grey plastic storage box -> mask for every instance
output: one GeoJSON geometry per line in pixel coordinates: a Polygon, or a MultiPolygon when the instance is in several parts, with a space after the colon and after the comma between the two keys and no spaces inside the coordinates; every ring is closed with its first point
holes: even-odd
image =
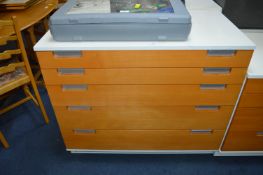
{"type": "Polygon", "coordinates": [[[70,0],[50,17],[50,27],[53,38],[58,41],[182,41],[187,39],[191,29],[191,17],[181,0],[70,0]]]}

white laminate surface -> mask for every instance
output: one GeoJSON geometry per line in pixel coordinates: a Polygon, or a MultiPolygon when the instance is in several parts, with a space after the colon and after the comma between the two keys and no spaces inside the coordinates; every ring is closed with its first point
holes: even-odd
{"type": "Polygon", "coordinates": [[[247,74],[248,78],[263,78],[263,30],[243,30],[243,31],[256,45],[256,50],[255,50],[251,61],[248,69],[248,73],[247,74]]]}
{"type": "Polygon", "coordinates": [[[187,41],[175,42],[109,42],[57,42],[53,40],[51,35],[49,31],[35,46],[33,50],[38,51],[68,50],[203,50],[236,50],[238,49],[243,50],[247,50],[254,49],[255,47],[254,43],[249,40],[243,33],[226,18],[222,14],[218,12],[210,11],[202,11],[194,10],[190,12],[192,16],[192,29],[189,37],[187,41]]]}
{"type": "Polygon", "coordinates": [[[195,10],[208,11],[217,11],[221,13],[222,9],[219,5],[212,0],[186,0],[185,2],[187,9],[191,11],[195,10]]]}

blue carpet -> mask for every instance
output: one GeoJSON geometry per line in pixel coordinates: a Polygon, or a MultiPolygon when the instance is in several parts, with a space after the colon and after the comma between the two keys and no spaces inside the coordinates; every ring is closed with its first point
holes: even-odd
{"type": "Polygon", "coordinates": [[[11,146],[8,150],[4,150],[0,145],[0,175],[78,175],[147,175],[212,175],[263,175],[263,157],[214,157],[211,155],[111,155],[103,155],[97,154],[93,155],[85,154],[71,154],[65,151],[65,148],[46,90],[41,88],[41,93],[51,121],[49,125],[45,125],[38,109],[36,109],[31,101],[11,111],[0,118],[0,128],[4,133],[8,140],[11,146]]]}

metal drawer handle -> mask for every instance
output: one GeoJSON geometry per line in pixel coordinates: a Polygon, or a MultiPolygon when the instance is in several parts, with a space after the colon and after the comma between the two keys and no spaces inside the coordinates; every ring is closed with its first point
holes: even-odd
{"type": "Polygon", "coordinates": [[[258,136],[261,136],[262,138],[263,134],[263,131],[259,131],[255,134],[258,136]]]}
{"type": "Polygon", "coordinates": [[[78,90],[83,91],[88,89],[88,85],[84,84],[80,84],[82,85],[62,85],[62,89],[63,91],[74,90],[78,90]]]}
{"type": "Polygon", "coordinates": [[[198,111],[205,110],[210,110],[215,111],[220,109],[220,106],[195,106],[195,110],[200,110],[198,111]]]}
{"type": "Polygon", "coordinates": [[[234,56],[236,54],[236,50],[208,50],[208,56],[234,56]]]}
{"type": "Polygon", "coordinates": [[[96,132],[96,130],[92,129],[75,129],[72,131],[76,134],[95,134],[96,132]]]}
{"type": "Polygon", "coordinates": [[[82,68],[58,68],[58,73],[62,75],[68,75],[72,74],[77,75],[83,75],[85,72],[86,71],[82,68]]]}
{"type": "Polygon", "coordinates": [[[231,68],[203,68],[203,72],[206,74],[229,74],[231,72],[231,68]]]}
{"type": "Polygon", "coordinates": [[[200,89],[205,90],[211,90],[209,89],[216,90],[221,90],[226,88],[226,84],[201,84],[200,87],[200,89]]]}
{"type": "Polygon", "coordinates": [[[208,129],[206,130],[191,130],[191,133],[194,134],[212,134],[213,130],[212,129],[208,129]]]}
{"type": "Polygon", "coordinates": [[[67,106],[67,109],[71,111],[82,110],[92,110],[92,107],[90,106],[84,106],[78,105],[80,106],[67,106]]]}
{"type": "Polygon", "coordinates": [[[80,57],[82,56],[82,52],[80,51],[54,51],[53,54],[56,58],[70,58],[68,57],[73,58],[80,57]]]}

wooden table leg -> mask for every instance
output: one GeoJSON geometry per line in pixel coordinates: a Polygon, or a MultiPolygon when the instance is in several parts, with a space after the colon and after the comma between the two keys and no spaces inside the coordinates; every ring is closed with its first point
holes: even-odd
{"type": "Polygon", "coordinates": [[[48,17],[45,17],[43,20],[44,27],[47,33],[48,29],[49,30],[48,17]]]}
{"type": "Polygon", "coordinates": [[[28,28],[27,29],[27,30],[29,33],[32,44],[35,45],[36,43],[36,39],[34,31],[34,25],[28,28]]]}
{"type": "Polygon", "coordinates": [[[27,29],[27,32],[25,36],[26,37],[27,49],[27,53],[30,59],[34,61],[35,63],[36,64],[31,64],[31,69],[36,70],[35,80],[39,85],[43,84],[41,80],[39,80],[41,76],[42,75],[40,71],[40,67],[38,63],[37,57],[33,49],[33,46],[36,42],[36,40],[34,28],[33,26],[27,29]]]}
{"type": "Polygon", "coordinates": [[[0,142],[3,144],[4,148],[7,148],[5,149],[9,148],[9,145],[7,141],[1,131],[0,132],[0,142]]]}

